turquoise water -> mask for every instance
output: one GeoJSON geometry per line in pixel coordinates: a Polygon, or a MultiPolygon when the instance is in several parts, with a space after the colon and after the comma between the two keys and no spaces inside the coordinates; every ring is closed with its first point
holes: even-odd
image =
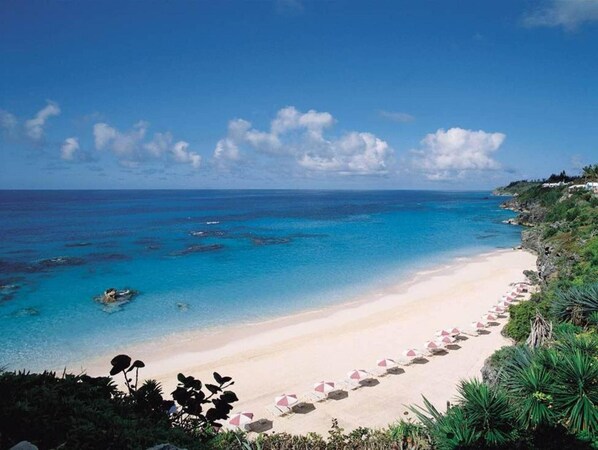
{"type": "Polygon", "coordinates": [[[519,244],[520,229],[500,223],[513,214],[497,207],[502,200],[485,192],[363,191],[0,191],[0,367],[37,369],[56,367],[109,351],[123,342],[137,342],[176,332],[236,322],[250,322],[350,299],[422,268],[446,262],[452,258],[519,244]],[[109,314],[93,298],[109,287],[139,289],[140,294],[120,310],[109,314]]]}

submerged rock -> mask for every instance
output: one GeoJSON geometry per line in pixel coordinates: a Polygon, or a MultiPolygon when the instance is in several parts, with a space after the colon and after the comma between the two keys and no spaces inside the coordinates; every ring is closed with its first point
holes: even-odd
{"type": "Polygon", "coordinates": [[[58,257],[50,258],[40,260],[36,262],[36,266],[42,270],[56,267],[69,266],[75,266],[82,265],[86,262],[83,258],[75,257],[69,257],[62,256],[58,257]]]}
{"type": "Polygon", "coordinates": [[[110,313],[118,311],[122,309],[122,306],[126,304],[139,294],[137,290],[127,289],[118,290],[114,288],[109,288],[101,295],[94,298],[94,300],[105,306],[102,309],[106,312],[110,313]]]}
{"type": "Polygon", "coordinates": [[[187,303],[181,302],[177,302],[176,305],[179,311],[186,311],[189,309],[189,305],[187,303]]]}
{"type": "Polygon", "coordinates": [[[198,231],[192,231],[189,233],[191,236],[204,238],[211,237],[224,237],[227,233],[221,230],[200,230],[198,231]]]}
{"type": "Polygon", "coordinates": [[[0,303],[12,300],[17,292],[21,287],[20,282],[24,279],[21,277],[8,277],[10,278],[0,279],[0,303]]]}
{"type": "Polygon", "coordinates": [[[173,252],[169,255],[174,256],[182,256],[195,253],[200,253],[216,251],[223,249],[225,245],[219,244],[213,244],[209,245],[194,245],[190,246],[183,250],[173,252]]]}
{"type": "Polygon", "coordinates": [[[252,236],[250,238],[253,244],[259,246],[269,245],[273,245],[286,244],[291,242],[293,240],[289,237],[262,237],[252,236]]]}
{"type": "Polygon", "coordinates": [[[70,248],[74,248],[91,246],[93,244],[90,242],[75,242],[73,243],[69,243],[65,244],[65,247],[70,248]]]}
{"type": "Polygon", "coordinates": [[[28,307],[28,308],[19,309],[11,314],[12,317],[22,317],[35,316],[39,315],[39,310],[36,310],[38,309],[32,307],[28,307]]]}

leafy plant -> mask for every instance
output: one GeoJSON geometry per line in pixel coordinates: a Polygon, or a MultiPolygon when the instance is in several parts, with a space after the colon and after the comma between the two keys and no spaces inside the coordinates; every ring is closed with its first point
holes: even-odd
{"type": "Polygon", "coordinates": [[[552,310],[555,316],[564,321],[569,321],[576,325],[588,325],[591,315],[598,312],[598,282],[586,285],[573,287],[566,290],[559,290],[552,305],[552,310]]]}

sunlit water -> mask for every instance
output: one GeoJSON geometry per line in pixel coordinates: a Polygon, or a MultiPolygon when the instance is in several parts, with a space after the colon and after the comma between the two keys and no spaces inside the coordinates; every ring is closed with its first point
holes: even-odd
{"type": "Polygon", "coordinates": [[[502,199],[483,192],[386,191],[382,192],[277,191],[0,191],[0,367],[37,369],[59,366],[113,349],[118,343],[140,341],[171,333],[237,322],[255,321],[351,299],[423,268],[447,262],[452,258],[519,244],[520,229],[501,223],[513,214],[497,208],[502,199]],[[93,298],[109,287],[137,289],[141,294],[119,311],[109,314],[93,298]]]}

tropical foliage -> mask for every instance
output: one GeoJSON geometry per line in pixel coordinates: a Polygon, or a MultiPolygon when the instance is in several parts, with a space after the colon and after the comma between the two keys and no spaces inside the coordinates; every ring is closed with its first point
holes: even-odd
{"type": "Polygon", "coordinates": [[[205,384],[208,394],[202,390],[203,386],[199,380],[179,374],[179,385],[173,393],[173,400],[164,399],[160,384],[149,379],[139,386],[138,370],[145,366],[141,360],[132,361],[128,355],[118,355],[112,361],[111,376],[123,374],[126,392],[121,392],[111,378],[64,374],[58,376],[53,372],[34,374],[26,372],[0,372],[0,449],[9,448],[23,440],[27,440],[42,448],[81,449],[126,449],[147,448],[159,443],[168,442],[189,449],[204,449],[215,434],[214,428],[218,420],[226,418],[232,408],[230,404],[238,399],[233,393],[225,389],[232,384],[231,378],[214,373],[215,384],[205,384]]]}

